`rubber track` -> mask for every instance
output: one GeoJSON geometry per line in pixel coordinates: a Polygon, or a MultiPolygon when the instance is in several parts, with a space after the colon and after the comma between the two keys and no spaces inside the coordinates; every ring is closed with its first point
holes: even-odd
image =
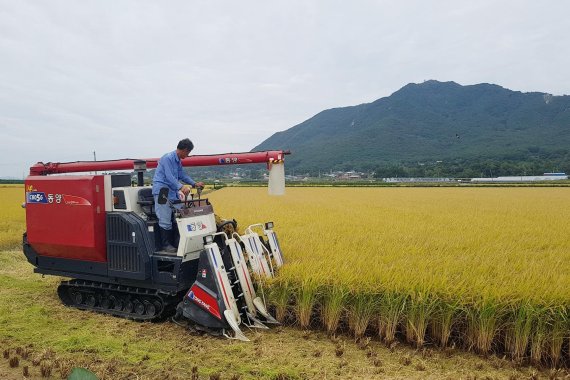
{"type": "Polygon", "coordinates": [[[139,321],[158,321],[174,314],[176,305],[182,300],[182,295],[171,295],[160,293],[156,290],[150,289],[124,286],[98,282],[79,280],[61,281],[57,291],[60,298],[64,305],[83,310],[87,310],[139,321]],[[132,312],[124,311],[124,307],[129,300],[133,305],[137,299],[142,304],[145,300],[154,304],[156,311],[153,315],[143,314],[136,314],[134,306],[132,312]],[[120,310],[114,309],[112,304],[107,308],[101,307],[101,301],[104,297],[108,299],[112,296],[121,301],[123,306],[120,310]],[[72,297],[72,293],[78,293],[82,294],[83,301],[78,305],[72,297]],[[86,304],[86,298],[90,295],[94,295],[96,301],[95,306],[90,306],[86,304]]]}

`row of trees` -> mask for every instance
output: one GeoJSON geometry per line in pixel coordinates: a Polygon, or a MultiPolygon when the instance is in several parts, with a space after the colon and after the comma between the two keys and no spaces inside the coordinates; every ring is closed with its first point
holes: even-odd
{"type": "Polygon", "coordinates": [[[375,178],[398,177],[444,177],[463,178],[509,176],[540,175],[546,172],[563,172],[570,173],[570,149],[551,149],[534,146],[528,146],[527,148],[511,151],[505,150],[501,155],[491,156],[478,156],[472,153],[461,158],[429,156],[420,160],[384,160],[380,161],[369,157],[365,160],[344,160],[343,162],[329,165],[313,160],[304,161],[300,163],[293,161],[286,165],[287,174],[301,174],[313,177],[318,177],[320,173],[327,173],[333,171],[355,171],[365,173],[374,173],[375,178]]]}
{"type": "Polygon", "coordinates": [[[519,161],[487,159],[480,160],[471,160],[439,161],[431,163],[407,163],[379,165],[374,170],[376,178],[399,177],[441,177],[464,178],[508,176],[519,175],[541,175],[546,172],[570,172],[570,161],[552,160],[531,160],[519,161]]]}

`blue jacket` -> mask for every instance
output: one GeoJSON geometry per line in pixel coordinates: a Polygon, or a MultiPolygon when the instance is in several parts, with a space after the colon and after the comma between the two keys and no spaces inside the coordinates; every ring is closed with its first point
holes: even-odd
{"type": "Polygon", "coordinates": [[[175,151],[166,154],[161,157],[154,175],[153,181],[152,194],[154,195],[158,195],[162,187],[169,187],[169,200],[178,200],[178,191],[184,186],[179,182],[181,181],[192,186],[195,186],[195,181],[184,172],[181,162],[175,151]]]}

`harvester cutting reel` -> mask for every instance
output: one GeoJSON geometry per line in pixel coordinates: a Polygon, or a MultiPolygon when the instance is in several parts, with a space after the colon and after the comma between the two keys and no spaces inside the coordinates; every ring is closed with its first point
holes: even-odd
{"type": "Polygon", "coordinates": [[[256,294],[256,287],[263,294],[263,280],[274,276],[275,270],[283,265],[283,257],[276,234],[273,230],[273,223],[257,224],[248,227],[245,234],[240,236],[235,230],[235,220],[232,228],[218,228],[222,231],[204,237],[204,248],[200,254],[196,280],[178,306],[174,320],[178,321],[183,317],[191,322],[193,329],[244,341],[250,341],[241,330],[241,325],[251,328],[268,329],[267,324],[279,324],[269,313],[263,299],[256,294]],[[267,241],[260,237],[253,229],[258,227],[262,229],[267,241]]]}

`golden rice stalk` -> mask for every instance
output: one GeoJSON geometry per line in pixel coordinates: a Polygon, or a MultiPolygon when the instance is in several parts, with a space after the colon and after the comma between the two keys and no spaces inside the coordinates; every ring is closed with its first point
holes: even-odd
{"type": "Polygon", "coordinates": [[[335,333],[345,308],[345,303],[349,293],[345,287],[331,284],[325,287],[322,292],[322,297],[321,318],[323,323],[329,334],[335,333]]]}
{"type": "Polygon", "coordinates": [[[480,354],[488,354],[491,350],[494,339],[498,331],[500,321],[501,313],[500,307],[496,300],[492,299],[484,299],[471,307],[467,307],[466,311],[467,319],[467,336],[469,349],[473,349],[480,354]]]}
{"type": "Polygon", "coordinates": [[[270,304],[275,307],[276,319],[280,322],[284,322],[287,314],[287,310],[290,302],[291,294],[290,295],[291,289],[290,284],[288,280],[283,278],[278,278],[268,284],[270,288],[268,296],[270,304]]]}
{"type": "Polygon", "coordinates": [[[394,292],[384,292],[379,300],[378,330],[380,338],[387,344],[392,343],[395,339],[397,328],[402,318],[404,310],[406,306],[407,298],[405,294],[394,292]]]}
{"type": "Polygon", "coordinates": [[[297,287],[295,295],[295,307],[297,320],[302,328],[306,328],[309,327],[313,310],[317,296],[317,291],[318,287],[316,282],[314,282],[310,277],[303,280],[297,287]]]}
{"type": "Polygon", "coordinates": [[[454,325],[456,325],[461,318],[461,309],[458,300],[452,301],[442,298],[440,299],[436,299],[436,304],[433,316],[430,321],[430,327],[431,335],[441,349],[448,346],[449,341],[454,325]]]}
{"type": "Polygon", "coordinates": [[[530,355],[532,363],[536,365],[540,365],[546,351],[546,341],[549,323],[551,323],[552,317],[552,309],[544,307],[536,308],[536,317],[534,320],[534,325],[532,329],[530,340],[530,355]]]}
{"type": "Polygon", "coordinates": [[[406,338],[409,343],[413,343],[418,348],[423,346],[428,323],[434,312],[437,304],[436,299],[423,290],[418,290],[413,292],[408,299],[407,306],[405,310],[407,315],[406,332],[406,338]]]}
{"type": "Polygon", "coordinates": [[[349,327],[354,334],[355,338],[359,338],[363,336],[374,314],[377,313],[377,295],[357,292],[350,295],[348,309],[348,319],[349,327]]]}
{"type": "Polygon", "coordinates": [[[505,341],[505,345],[512,358],[516,362],[521,362],[526,353],[529,343],[535,318],[536,318],[536,309],[527,301],[522,302],[510,305],[507,318],[505,341]]]}
{"type": "Polygon", "coordinates": [[[565,337],[568,336],[568,316],[566,308],[562,307],[553,310],[551,324],[547,334],[546,341],[547,350],[551,365],[554,367],[558,366],[562,357],[562,349],[565,337]]]}

